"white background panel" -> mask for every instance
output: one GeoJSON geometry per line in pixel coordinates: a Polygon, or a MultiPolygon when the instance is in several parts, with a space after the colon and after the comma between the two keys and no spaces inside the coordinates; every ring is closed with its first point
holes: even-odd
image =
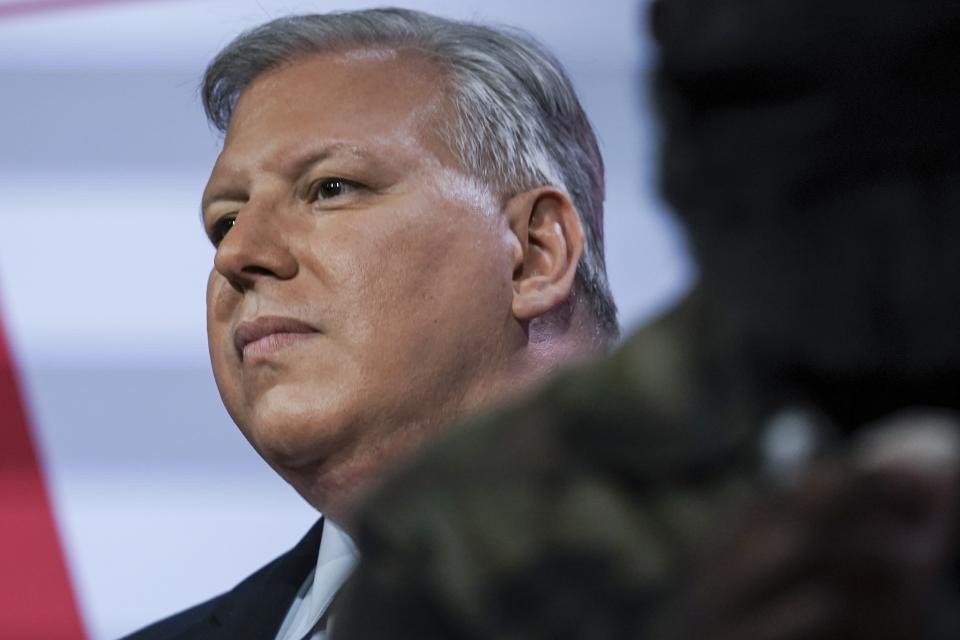
{"type": "MultiPolygon", "coordinates": [[[[0,17],[0,301],[25,386],[73,578],[91,639],[109,639],[223,590],[298,540],[316,515],[251,451],[222,408],[208,367],[203,324],[203,291],[212,256],[198,220],[198,199],[219,143],[204,121],[195,88],[207,59],[240,30],[286,12],[357,8],[369,3],[140,0],[0,17]]],[[[553,48],[568,67],[597,130],[608,167],[607,241],[610,276],[626,327],[635,326],[681,291],[691,276],[679,242],[655,201],[650,178],[652,134],[637,84],[648,57],[639,37],[639,9],[633,0],[606,0],[602,2],[489,0],[485,2],[399,2],[453,17],[505,23],[527,28],[553,48]]]]}

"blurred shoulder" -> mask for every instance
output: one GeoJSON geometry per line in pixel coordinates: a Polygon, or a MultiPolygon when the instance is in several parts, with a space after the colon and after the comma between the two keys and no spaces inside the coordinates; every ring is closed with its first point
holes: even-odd
{"type": "Polygon", "coordinates": [[[717,427],[719,420],[698,420],[700,371],[712,358],[711,347],[698,337],[698,315],[683,305],[634,335],[609,357],[563,372],[530,397],[456,428],[378,492],[359,515],[355,532],[364,560],[351,588],[361,606],[353,611],[348,604],[342,621],[346,638],[377,637],[394,616],[415,637],[515,637],[508,634],[524,629],[520,637],[559,637],[578,627],[603,626],[616,617],[618,628],[640,633],[649,620],[642,613],[697,551],[719,514],[744,500],[751,487],[736,461],[743,448],[741,433],[717,427]],[[538,611],[561,601],[569,605],[565,611],[538,611]],[[377,616],[351,614],[375,609],[377,616]]]}

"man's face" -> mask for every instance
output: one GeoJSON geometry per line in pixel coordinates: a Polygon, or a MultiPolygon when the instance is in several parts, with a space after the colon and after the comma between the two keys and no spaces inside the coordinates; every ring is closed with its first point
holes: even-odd
{"type": "Polygon", "coordinates": [[[216,380],[228,411],[257,450],[316,505],[327,492],[400,453],[477,402],[509,352],[516,325],[511,315],[513,244],[496,195],[467,176],[435,133],[447,115],[436,68],[415,57],[381,51],[318,55],[280,68],[258,78],[241,96],[204,195],[204,224],[215,243],[220,239],[207,290],[209,348],[216,380]]]}

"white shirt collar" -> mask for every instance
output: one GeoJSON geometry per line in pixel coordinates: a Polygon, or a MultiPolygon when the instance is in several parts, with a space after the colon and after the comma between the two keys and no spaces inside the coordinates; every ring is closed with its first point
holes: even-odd
{"type": "MultiPolygon", "coordinates": [[[[307,578],[294,601],[277,635],[275,640],[302,640],[324,615],[337,592],[350,575],[359,560],[359,554],[350,536],[330,520],[325,518],[321,538],[316,567],[307,578]]],[[[326,635],[314,635],[310,638],[322,638],[326,635]]]]}

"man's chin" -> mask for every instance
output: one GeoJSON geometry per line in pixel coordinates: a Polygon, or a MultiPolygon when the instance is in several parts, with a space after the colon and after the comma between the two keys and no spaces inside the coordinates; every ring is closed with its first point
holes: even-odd
{"type": "Polygon", "coordinates": [[[274,384],[263,390],[244,388],[240,397],[230,398],[236,402],[225,402],[231,415],[243,434],[266,461],[274,467],[300,467],[328,454],[332,447],[345,431],[343,416],[347,414],[344,401],[329,389],[316,386],[294,382],[286,384],[274,384]]]}
{"type": "Polygon", "coordinates": [[[255,428],[243,432],[253,446],[271,467],[282,473],[286,470],[300,470],[310,466],[316,466],[322,463],[334,447],[331,443],[335,438],[324,426],[315,423],[299,424],[288,421],[281,421],[277,423],[258,424],[255,428]]]}

